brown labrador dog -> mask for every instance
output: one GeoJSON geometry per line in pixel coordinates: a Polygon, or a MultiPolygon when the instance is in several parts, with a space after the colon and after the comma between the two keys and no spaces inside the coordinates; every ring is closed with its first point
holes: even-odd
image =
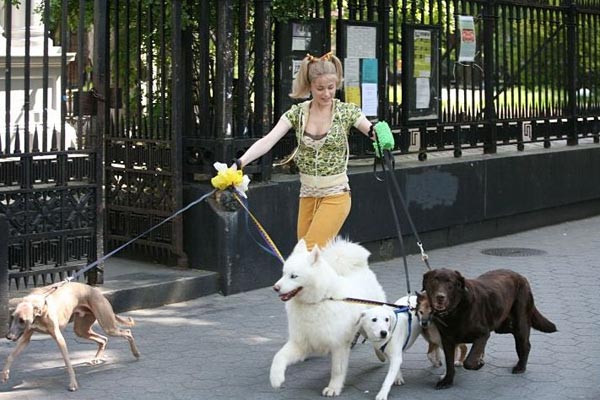
{"type": "Polygon", "coordinates": [[[536,309],[530,285],[525,277],[513,271],[503,269],[490,271],[474,279],[465,279],[458,271],[447,269],[437,269],[425,273],[423,277],[423,287],[435,312],[436,318],[440,321],[437,325],[441,335],[446,364],[446,375],[437,383],[436,388],[441,389],[450,387],[453,383],[455,371],[454,364],[454,356],[456,345],[460,343],[474,343],[464,363],[464,368],[477,370],[483,366],[483,356],[486,344],[492,331],[499,333],[511,333],[514,337],[519,360],[511,372],[516,374],[525,372],[531,345],[529,340],[531,328],[547,333],[556,332],[556,326],[546,318],[536,309]]]}

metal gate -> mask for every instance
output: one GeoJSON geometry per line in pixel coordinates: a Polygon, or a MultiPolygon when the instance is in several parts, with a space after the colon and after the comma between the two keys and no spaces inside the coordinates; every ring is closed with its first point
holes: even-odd
{"type": "MultiPolygon", "coordinates": [[[[0,66],[4,72],[0,80],[0,91],[3,128],[0,137],[0,213],[5,214],[8,221],[8,264],[11,289],[50,283],[64,278],[97,257],[99,240],[97,235],[101,229],[102,204],[99,144],[98,137],[103,127],[91,113],[84,112],[83,88],[93,82],[85,75],[89,65],[89,43],[84,24],[76,28],[73,21],[68,21],[68,15],[78,15],[79,10],[52,8],[49,1],[26,0],[17,6],[5,1],[1,7],[3,36],[0,40],[0,66]]],[[[95,269],[87,274],[88,283],[102,282],[102,275],[95,269]]]]}
{"type": "MultiPolygon", "coordinates": [[[[106,120],[107,129],[105,138],[106,222],[105,234],[107,251],[114,249],[160,222],[181,207],[181,158],[178,154],[177,138],[181,136],[181,116],[175,117],[181,109],[174,102],[180,100],[182,87],[172,84],[176,80],[175,69],[181,67],[181,2],[156,1],[153,7],[147,7],[144,1],[127,1],[111,0],[104,9],[97,10],[97,19],[109,22],[107,35],[111,41],[111,58],[109,64],[106,84],[112,97],[116,98],[117,107],[112,109],[106,120]]],[[[182,228],[181,218],[177,218],[148,234],[125,249],[123,253],[164,263],[186,266],[187,262],[182,246],[181,232],[182,228]]]]}

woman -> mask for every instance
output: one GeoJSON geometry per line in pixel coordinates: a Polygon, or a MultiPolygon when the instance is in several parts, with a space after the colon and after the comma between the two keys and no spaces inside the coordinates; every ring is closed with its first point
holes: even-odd
{"type": "Polygon", "coordinates": [[[312,99],[293,106],[281,116],[278,122],[269,133],[257,141],[238,159],[234,163],[234,168],[241,168],[267,153],[292,127],[295,131],[298,147],[295,157],[296,164],[299,170],[301,186],[297,230],[298,240],[304,239],[309,249],[316,245],[322,248],[326,243],[338,234],[350,211],[351,203],[350,190],[347,174],[347,167],[349,154],[348,135],[352,126],[374,139],[372,124],[356,105],[339,101],[335,96],[337,89],[342,82],[343,74],[341,61],[330,52],[320,57],[306,55],[294,80],[291,97],[295,99],[307,98],[310,94],[312,99]]]}

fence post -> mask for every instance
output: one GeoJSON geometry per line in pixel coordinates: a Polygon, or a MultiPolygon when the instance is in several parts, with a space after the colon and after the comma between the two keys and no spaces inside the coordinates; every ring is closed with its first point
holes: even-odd
{"type": "MultiPolygon", "coordinates": [[[[98,105],[98,111],[96,122],[95,136],[93,140],[95,151],[96,172],[95,176],[96,192],[96,253],[89,261],[94,261],[104,254],[104,229],[105,207],[105,196],[104,183],[105,179],[104,168],[104,140],[110,126],[110,109],[107,101],[100,101],[98,105]]],[[[93,79],[94,87],[104,99],[109,99],[110,73],[109,69],[110,59],[109,51],[110,43],[110,27],[108,26],[109,10],[108,0],[94,0],[94,69],[93,79]]],[[[104,283],[104,264],[100,264],[87,273],[87,282],[92,285],[104,283]]]]}
{"type": "Polygon", "coordinates": [[[496,113],[494,103],[494,94],[496,84],[494,74],[494,52],[498,50],[494,48],[495,14],[495,1],[491,0],[483,3],[483,49],[484,71],[484,87],[485,105],[484,112],[487,128],[487,134],[484,140],[484,153],[489,154],[497,152],[497,140],[496,113]]]}
{"type": "Polygon", "coordinates": [[[566,0],[567,7],[566,18],[567,40],[567,93],[568,121],[567,145],[578,145],[577,122],[578,115],[577,98],[577,79],[578,69],[577,46],[578,42],[576,24],[576,16],[577,10],[573,0],[566,0]]]}
{"type": "Polygon", "coordinates": [[[5,214],[0,214],[0,337],[4,337],[8,331],[9,317],[9,311],[8,307],[9,295],[8,291],[9,287],[8,282],[8,226],[5,214]]]}
{"type": "MultiPolygon", "coordinates": [[[[255,0],[255,27],[256,31],[255,48],[255,71],[257,71],[255,78],[254,133],[255,137],[262,137],[270,130],[272,106],[271,95],[272,90],[270,77],[271,65],[271,23],[270,12],[271,0],[255,0]],[[258,73],[258,71],[265,71],[265,73],[258,73]]],[[[270,152],[263,156],[261,163],[261,179],[266,180],[270,179],[271,173],[272,153],[270,152]]]]}
{"type": "Polygon", "coordinates": [[[381,25],[381,53],[379,59],[379,94],[379,119],[389,121],[390,119],[390,115],[388,93],[388,71],[389,49],[389,33],[390,29],[389,25],[390,5],[389,0],[383,0],[379,2],[379,7],[378,14],[381,25]]]}
{"type": "Polygon", "coordinates": [[[216,45],[216,56],[215,89],[215,125],[216,141],[217,145],[215,157],[218,160],[229,164],[233,154],[233,73],[234,69],[233,50],[234,45],[233,40],[233,22],[234,16],[232,0],[223,0],[217,2],[217,8],[216,12],[217,18],[216,45]]]}
{"type": "MultiPolygon", "coordinates": [[[[186,87],[185,89],[185,72],[183,48],[182,17],[182,4],[181,0],[174,0],[172,3],[172,56],[173,71],[172,82],[172,109],[171,113],[172,127],[172,131],[171,154],[172,156],[174,204],[175,209],[179,209],[183,207],[183,176],[182,172],[183,158],[182,148],[183,142],[183,134],[186,116],[184,115],[186,87]]],[[[183,246],[183,219],[181,215],[173,221],[173,239],[178,267],[189,267],[188,258],[183,246]]]]}

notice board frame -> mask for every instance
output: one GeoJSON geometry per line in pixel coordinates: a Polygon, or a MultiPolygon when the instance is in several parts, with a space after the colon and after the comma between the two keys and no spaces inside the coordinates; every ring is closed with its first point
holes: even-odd
{"type": "MultiPolygon", "coordinates": [[[[416,24],[403,24],[402,29],[402,113],[403,125],[411,126],[436,123],[441,120],[440,109],[441,96],[440,81],[440,26],[416,24]],[[429,33],[430,43],[428,54],[430,58],[428,70],[427,63],[424,59],[423,47],[415,46],[417,40],[414,36],[421,34],[425,38],[429,33]]],[[[425,44],[427,39],[418,41],[425,44]]]]}
{"type": "Polygon", "coordinates": [[[321,56],[329,51],[328,47],[330,42],[327,27],[327,21],[323,18],[315,18],[308,20],[291,19],[285,22],[280,22],[276,23],[275,66],[274,111],[277,118],[283,113],[288,110],[291,105],[299,102],[299,100],[292,100],[289,96],[292,90],[292,84],[294,76],[294,65],[298,68],[299,62],[304,59],[308,53],[315,56],[321,56]],[[304,46],[301,45],[301,38],[303,33],[297,31],[298,26],[302,26],[305,33],[306,31],[306,41],[304,46]]]}

